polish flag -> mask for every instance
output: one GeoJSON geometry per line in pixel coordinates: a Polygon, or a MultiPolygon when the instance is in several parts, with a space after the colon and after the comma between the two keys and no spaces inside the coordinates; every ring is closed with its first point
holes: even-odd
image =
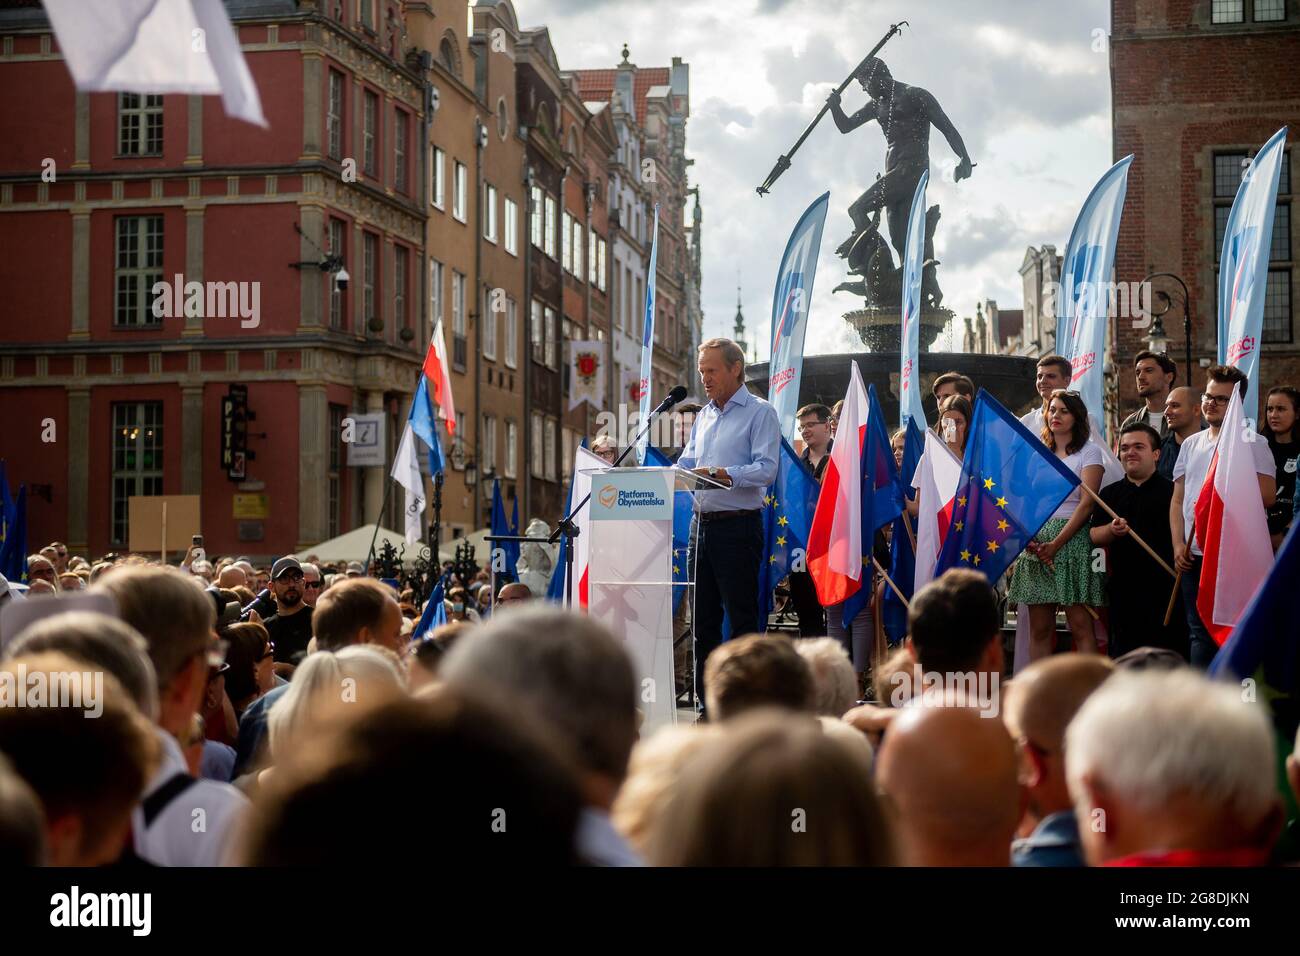
{"type": "Polygon", "coordinates": [[[949,527],[963,465],[940,438],[928,428],[925,434],[925,450],[918,463],[917,484],[919,491],[916,536],[916,560],[914,578],[914,592],[933,580],[935,567],[949,527]]]}
{"type": "Polygon", "coordinates": [[[1272,568],[1273,554],[1252,450],[1247,443],[1266,440],[1245,424],[1240,388],[1235,388],[1220,431],[1215,454],[1195,506],[1196,538],[1203,552],[1197,608],[1207,630],[1220,646],[1225,642],[1249,602],[1272,568]]]}
{"type": "Polygon", "coordinates": [[[861,588],[863,544],[861,540],[862,511],[861,492],[861,457],[868,410],[867,395],[856,363],[851,363],[851,375],[834,442],[824,474],[807,544],[807,566],[821,604],[827,606],[842,602],[861,588]]]}
{"type": "MultiPolygon", "coordinates": [[[[574,583],[572,590],[574,605],[586,609],[589,604],[589,565],[591,536],[591,509],[589,504],[580,509],[573,519],[578,531],[575,540],[573,570],[574,583]]],[[[586,472],[591,469],[608,468],[608,462],[579,445],[576,449],[573,471],[571,501],[575,505],[587,498],[591,491],[592,479],[586,472]]]]}
{"type": "Polygon", "coordinates": [[[431,384],[433,397],[438,407],[438,417],[443,420],[449,435],[455,435],[456,416],[450,381],[450,365],[446,351],[442,320],[439,318],[435,325],[431,342],[423,364],[423,372],[431,384]]]}

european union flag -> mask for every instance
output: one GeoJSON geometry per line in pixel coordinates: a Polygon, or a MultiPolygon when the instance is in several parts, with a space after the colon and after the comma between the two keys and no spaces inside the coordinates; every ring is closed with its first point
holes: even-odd
{"type": "MultiPolygon", "coordinates": [[[[914,588],[916,552],[912,539],[907,527],[908,518],[901,513],[893,522],[891,542],[890,576],[910,601],[914,588]]],[[[910,492],[916,469],[924,449],[924,439],[922,428],[914,417],[907,422],[903,461],[899,473],[900,485],[906,497],[911,497],[910,492]]],[[[882,607],[882,620],[890,643],[895,644],[903,640],[907,633],[907,609],[892,588],[886,587],[882,607]]]]}
{"type": "MultiPolygon", "coordinates": [[[[512,528],[506,519],[499,479],[494,479],[491,519],[491,535],[518,535],[517,524],[512,528]]],[[[504,573],[513,581],[518,580],[517,563],[520,552],[519,542],[493,542],[492,551],[494,555],[498,547],[504,553],[504,573]]],[[[517,514],[517,497],[516,500],[516,516],[517,514]]]]}
{"type": "Polygon", "coordinates": [[[782,437],[776,481],[769,488],[764,499],[764,561],[760,564],[759,581],[759,622],[765,626],[774,604],[774,591],[777,584],[793,570],[804,571],[806,567],[804,554],[820,487],[810,471],[787,441],[782,437]]]}
{"type": "Polygon", "coordinates": [[[13,517],[11,522],[7,523],[5,540],[0,549],[0,571],[9,581],[17,583],[26,581],[26,545],[27,489],[25,484],[20,486],[17,500],[12,510],[13,517]]]}
{"type": "Polygon", "coordinates": [[[903,493],[883,414],[874,385],[868,384],[868,415],[861,457],[861,536],[863,565],[867,572],[862,586],[845,600],[842,612],[843,626],[847,628],[860,612],[870,604],[874,591],[874,566],[871,559],[877,530],[899,517],[903,509],[903,493]]]}
{"type": "MultiPolygon", "coordinates": [[[[676,611],[691,581],[689,562],[690,529],[694,510],[693,493],[679,490],[674,493],[672,551],[673,606],[676,611]]],[[[647,444],[645,462],[647,467],[671,467],[673,463],[655,446],[647,444]]]]}
{"type": "Polygon", "coordinates": [[[429,463],[431,476],[443,473],[445,462],[431,405],[426,376],[421,373],[409,416],[413,431],[428,447],[429,463]]]}
{"type": "Polygon", "coordinates": [[[6,461],[0,458],[0,547],[2,547],[6,539],[9,529],[16,519],[16,506],[12,498],[7,479],[6,461]]]}
{"type": "Polygon", "coordinates": [[[412,640],[421,640],[429,630],[447,623],[446,611],[444,601],[444,586],[446,574],[438,581],[430,595],[425,607],[412,635],[412,640]]]}
{"type": "Polygon", "coordinates": [[[990,394],[981,388],[976,400],[950,527],[936,565],[935,577],[956,566],[984,572],[991,585],[999,579],[1080,481],[1077,477],[990,394]]]}
{"type": "MultiPolygon", "coordinates": [[[[1289,794],[1284,771],[1285,758],[1293,748],[1300,716],[1300,607],[1295,600],[1294,588],[1300,579],[1300,521],[1295,521],[1278,553],[1272,570],[1235,627],[1232,634],[1216,654],[1208,669],[1209,675],[1235,681],[1253,678],[1257,700],[1267,704],[1274,725],[1279,762],[1279,783],[1283,795],[1289,794]]],[[[1293,799],[1288,805],[1288,817],[1295,820],[1296,808],[1293,799]]]]}

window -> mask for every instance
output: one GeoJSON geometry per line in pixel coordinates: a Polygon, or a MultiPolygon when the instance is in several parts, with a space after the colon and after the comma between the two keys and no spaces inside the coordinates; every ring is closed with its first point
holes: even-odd
{"type": "Polygon", "coordinates": [[[496,420],[494,416],[484,414],[482,421],[482,435],[480,441],[480,452],[481,458],[480,471],[485,474],[490,471],[495,471],[496,457],[496,420]]]}
{"type": "Polygon", "coordinates": [[[434,259],[430,259],[430,301],[431,323],[435,325],[444,318],[444,293],[445,271],[443,264],[434,259]]]}
{"type": "Polygon", "coordinates": [[[116,222],[115,279],[115,325],[129,327],[157,326],[161,324],[161,317],[154,315],[152,307],[152,288],[156,282],[162,281],[163,231],[163,216],[137,216],[133,217],[119,217],[116,222]]]}
{"type": "Polygon", "coordinates": [[[508,297],[505,321],[505,332],[504,361],[506,366],[513,369],[517,367],[518,359],[518,313],[516,300],[508,297]]]}
{"type": "Polygon", "coordinates": [[[583,273],[582,267],[583,255],[583,226],[575,217],[570,224],[572,256],[571,272],[581,280],[583,273]]]}
{"type": "Polygon", "coordinates": [[[393,299],[394,305],[394,323],[395,331],[407,328],[409,323],[406,305],[407,299],[406,295],[407,279],[408,252],[406,248],[399,245],[394,245],[394,273],[393,277],[394,287],[393,299]]]}
{"type": "Polygon", "coordinates": [[[344,118],[344,77],[338,72],[330,69],[328,85],[328,100],[326,120],[327,138],[327,150],[329,158],[336,160],[342,160],[342,134],[344,118]]]}
{"type": "Polygon", "coordinates": [[[506,252],[512,255],[518,255],[518,227],[517,204],[509,198],[505,198],[503,220],[504,245],[506,252]]]}
{"type": "Polygon", "coordinates": [[[440,209],[445,209],[445,153],[435,146],[432,151],[430,201],[432,205],[440,209]]]}
{"type": "Polygon", "coordinates": [[[557,315],[553,309],[546,307],[544,311],[544,359],[546,366],[554,370],[558,368],[557,357],[557,315]]]}
{"type": "Polygon", "coordinates": [[[1291,286],[1292,281],[1290,269],[1270,269],[1267,277],[1265,301],[1262,328],[1262,341],[1267,342],[1291,342],[1293,338],[1292,329],[1291,286]]]}
{"type": "Polygon", "coordinates": [[[484,207],[484,237],[488,242],[496,243],[498,238],[497,225],[497,191],[495,187],[485,184],[484,207]]]}
{"type": "Polygon", "coordinates": [[[545,333],[543,319],[543,305],[535,299],[530,303],[531,335],[531,354],[533,361],[541,363],[544,359],[544,349],[545,333]]]}
{"type": "MultiPolygon", "coordinates": [[[[1293,341],[1291,293],[1292,275],[1291,199],[1290,150],[1283,154],[1269,253],[1270,264],[1265,285],[1264,310],[1261,333],[1261,343],[1289,343],[1293,341]]],[[[1248,153],[1237,151],[1215,154],[1214,159],[1213,201],[1214,205],[1214,257],[1216,266],[1220,263],[1228,219],[1244,170],[1250,165],[1248,153]]],[[[1216,268],[1216,286],[1219,274],[1216,268]]]]}
{"type": "Polygon", "coordinates": [[[503,473],[506,478],[513,478],[517,477],[517,424],[513,421],[507,420],[505,424],[505,455],[503,465],[503,473]]]}
{"type": "Polygon", "coordinates": [[[530,240],[532,244],[540,249],[543,245],[542,228],[543,206],[542,192],[540,187],[532,186],[530,192],[529,220],[530,224],[530,240]]]}
{"type": "Polygon", "coordinates": [[[453,352],[452,361],[455,368],[462,372],[466,369],[467,351],[466,292],[466,276],[453,269],[452,291],[453,293],[452,310],[453,352]]]}
{"type": "Polygon", "coordinates": [[[331,404],[328,406],[329,420],[329,444],[327,478],[327,534],[331,539],[340,533],[342,496],[341,491],[341,478],[343,469],[342,452],[342,422],[347,410],[342,406],[331,404]]]}
{"type": "Polygon", "coordinates": [[[607,244],[604,239],[599,239],[597,247],[598,249],[598,263],[597,267],[598,287],[602,292],[606,291],[606,248],[607,244]]]}
{"type": "Polygon", "coordinates": [[[406,113],[399,109],[395,109],[394,114],[394,187],[397,191],[405,193],[407,189],[407,151],[408,119],[406,113]]]}
{"type": "Polygon", "coordinates": [[[589,284],[596,285],[600,284],[597,272],[597,235],[594,229],[589,231],[588,240],[588,270],[589,268],[588,280],[589,284]]]}
{"type": "Polygon", "coordinates": [[[453,441],[454,447],[458,447],[463,455],[455,457],[462,457],[462,465],[457,466],[453,457],[452,465],[459,470],[463,470],[467,461],[463,457],[467,447],[470,447],[465,425],[465,412],[457,412],[455,418],[455,423],[456,429],[453,441]]]}
{"type": "Polygon", "coordinates": [[[118,154],[124,156],[155,156],[162,154],[163,103],[161,94],[120,93],[118,100],[118,127],[119,135],[118,154]]]}
{"type": "Polygon", "coordinates": [[[363,172],[374,178],[377,174],[377,133],[376,129],[378,108],[378,95],[365,90],[363,100],[363,172]]]}
{"type": "MultiPolygon", "coordinates": [[[[342,329],[344,325],[344,294],[339,288],[333,277],[327,274],[325,278],[329,285],[329,324],[331,329],[342,329]]],[[[346,260],[345,249],[346,225],[342,220],[331,218],[329,226],[329,248],[330,254],[346,260]]]]}
{"type": "Polygon", "coordinates": [[[556,219],[557,205],[554,198],[548,194],[544,196],[545,210],[545,219],[544,252],[551,258],[556,258],[556,219]]]}
{"type": "Polygon", "coordinates": [[[374,0],[359,0],[359,16],[363,25],[373,30],[375,26],[374,17],[374,0]]]}
{"type": "Polygon", "coordinates": [[[557,442],[557,424],[554,419],[546,418],[545,423],[544,443],[545,457],[545,476],[548,481],[558,481],[557,457],[558,453],[557,442]]]}
{"type": "Polygon", "coordinates": [[[163,404],[159,402],[114,403],[111,407],[113,427],[112,442],[111,536],[113,545],[127,544],[129,498],[133,496],[155,496],[163,494],[163,404]]]}
{"type": "Polygon", "coordinates": [[[363,273],[362,280],[363,302],[363,319],[368,325],[375,317],[375,301],[376,267],[378,252],[378,240],[376,236],[370,233],[363,233],[363,273]]]}
{"type": "Polygon", "coordinates": [[[483,305],[480,324],[481,336],[480,344],[482,356],[486,359],[495,360],[496,356],[497,331],[498,317],[496,312],[492,311],[493,291],[485,288],[483,294],[483,305]]]}
{"type": "Polygon", "coordinates": [[[1244,0],[1212,0],[1212,23],[1218,24],[1223,23],[1238,23],[1244,20],[1244,0]]]}
{"type": "Polygon", "coordinates": [[[467,168],[463,163],[455,162],[454,175],[453,216],[462,223],[467,221],[467,168]]]}
{"type": "Polygon", "coordinates": [[[540,479],[544,477],[543,432],[543,418],[540,412],[532,412],[530,420],[531,428],[531,443],[532,453],[530,457],[530,473],[532,477],[540,479]]]}
{"type": "Polygon", "coordinates": [[[562,431],[563,444],[560,464],[562,480],[567,484],[571,479],[575,454],[574,449],[580,445],[580,435],[571,429],[565,427],[562,431]]]}
{"type": "Polygon", "coordinates": [[[565,211],[562,215],[561,254],[561,263],[564,271],[572,272],[572,253],[571,230],[572,217],[565,211]]]}
{"type": "Polygon", "coordinates": [[[1217,153],[1214,158],[1214,197],[1219,198],[1234,198],[1237,192],[1248,160],[1247,154],[1243,152],[1217,153]]]}
{"type": "Polygon", "coordinates": [[[1286,0],[1254,0],[1253,11],[1255,22],[1271,22],[1286,20],[1286,0]]]}

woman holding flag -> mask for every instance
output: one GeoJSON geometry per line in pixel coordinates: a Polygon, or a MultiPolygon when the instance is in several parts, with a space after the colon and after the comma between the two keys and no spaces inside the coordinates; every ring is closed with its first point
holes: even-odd
{"type": "MultiPolygon", "coordinates": [[[[1103,575],[1093,569],[1088,524],[1093,505],[1092,497],[1075,488],[1053,514],[1012,567],[1007,599],[1030,607],[1030,660],[1048,656],[1054,652],[1057,607],[1063,607],[1076,650],[1096,653],[1097,649],[1089,608],[1105,606],[1103,575]]],[[[1064,465],[1095,493],[1099,489],[1104,469],[1101,448],[1089,441],[1090,429],[1087,411],[1078,392],[1057,389],[1050,396],[1042,438],[1064,465]]]]}

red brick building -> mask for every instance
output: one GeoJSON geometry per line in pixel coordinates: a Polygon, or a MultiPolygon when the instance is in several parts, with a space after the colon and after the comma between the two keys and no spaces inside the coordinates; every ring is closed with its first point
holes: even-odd
{"type": "MultiPolygon", "coordinates": [[[[1117,282],[1137,282],[1152,273],[1167,272],[1180,276],[1188,287],[1193,365],[1216,358],[1217,271],[1224,224],[1240,181],[1242,165],[1280,126],[1290,125],[1292,142],[1300,125],[1300,5],[1286,0],[1112,0],[1111,60],[1114,157],[1134,154],[1116,260],[1117,282]]],[[[1300,271],[1294,262],[1300,241],[1293,204],[1294,149],[1288,149],[1280,186],[1270,262],[1261,352],[1262,385],[1300,382],[1300,339],[1296,327],[1296,302],[1300,292],[1300,271]]],[[[1131,369],[1133,355],[1145,346],[1150,329],[1133,327],[1132,319],[1119,318],[1112,338],[1122,414],[1138,404],[1131,369]]],[[[1153,282],[1153,288],[1170,293],[1174,304],[1161,320],[1169,335],[1168,352],[1180,365],[1179,384],[1186,384],[1181,296],[1177,283],[1164,279],[1153,282]]],[[[1204,385],[1203,370],[1193,368],[1193,385],[1204,385]]]]}

